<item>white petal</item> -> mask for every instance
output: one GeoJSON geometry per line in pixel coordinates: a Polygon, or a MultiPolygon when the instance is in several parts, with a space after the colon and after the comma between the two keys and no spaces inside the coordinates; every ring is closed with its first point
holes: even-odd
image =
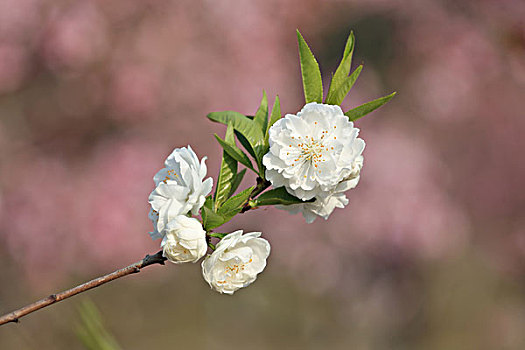
{"type": "MultiPolygon", "coordinates": [[[[352,188],[357,185],[362,164],[362,153],[365,145],[363,140],[358,138],[359,132],[343,113],[340,107],[316,103],[309,103],[296,115],[288,114],[270,128],[269,135],[270,151],[263,157],[263,163],[266,168],[266,177],[274,187],[285,187],[289,193],[304,200],[315,198],[320,199],[314,203],[307,203],[301,206],[300,210],[308,221],[313,221],[318,214],[327,218],[335,207],[343,207],[346,203],[346,196],[336,194],[352,188]]],[[[294,211],[299,210],[291,206],[290,210],[294,211]]]]}

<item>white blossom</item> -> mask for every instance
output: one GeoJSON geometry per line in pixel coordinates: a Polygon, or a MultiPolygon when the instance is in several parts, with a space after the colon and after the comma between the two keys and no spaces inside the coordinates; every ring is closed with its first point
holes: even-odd
{"type": "Polygon", "coordinates": [[[197,156],[189,145],[188,148],[177,148],[169,155],[165,162],[165,167],[158,172],[154,177],[156,187],[150,195],[149,200],[151,207],[149,217],[152,221],[154,225],[154,231],[149,234],[154,239],[163,237],[163,231],[167,223],[178,215],[184,215],[190,212],[194,215],[198,214],[199,210],[205,202],[205,198],[211,191],[213,183],[212,177],[204,180],[207,172],[205,161],[208,158],[204,156],[200,162],[197,156]]]}
{"type": "Polygon", "coordinates": [[[298,204],[282,206],[276,206],[280,209],[284,209],[294,214],[301,212],[307,223],[312,223],[318,216],[323,218],[326,220],[335,208],[344,208],[349,202],[344,192],[356,187],[359,181],[360,177],[359,173],[362,166],[363,157],[361,155],[356,161],[357,171],[353,173],[346,179],[339,183],[333,190],[319,194],[316,198],[314,202],[309,202],[302,204],[298,204]]]}
{"type": "Polygon", "coordinates": [[[358,137],[359,131],[345,115],[339,106],[314,103],[306,104],[297,115],[289,114],[275,123],[269,130],[270,151],[263,157],[263,163],[266,168],[266,177],[275,188],[284,186],[289,193],[303,200],[317,199],[313,202],[295,205],[285,208],[293,212],[302,212],[308,222],[312,222],[317,215],[326,219],[336,207],[343,207],[349,202],[343,192],[355,187],[359,180],[359,175],[363,162],[362,153],[366,143],[358,137]]]}
{"type": "Polygon", "coordinates": [[[254,282],[258,274],[263,271],[266,265],[266,260],[270,253],[270,246],[269,242],[260,237],[261,232],[253,232],[242,235],[243,231],[239,230],[227,235],[218,243],[214,252],[203,260],[202,265],[203,276],[210,286],[212,288],[221,293],[232,294],[237,290],[254,282]]]}
{"type": "Polygon", "coordinates": [[[184,215],[180,215],[168,222],[165,229],[165,234],[162,241],[161,246],[163,250],[163,255],[170,261],[174,263],[196,262],[205,255],[207,250],[206,233],[201,224],[197,219],[188,217],[184,215]]]}

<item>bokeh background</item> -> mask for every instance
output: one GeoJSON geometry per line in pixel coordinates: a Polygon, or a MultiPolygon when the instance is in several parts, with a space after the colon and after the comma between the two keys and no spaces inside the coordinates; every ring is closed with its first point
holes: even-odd
{"type": "Polygon", "coordinates": [[[226,130],[204,118],[208,112],[230,109],[253,115],[266,88],[271,100],[279,94],[284,113],[296,113],[304,104],[294,29],[299,28],[319,60],[326,81],[338,63],[347,36],[352,28],[357,38],[354,66],[364,62],[365,69],[344,105],[345,109],[397,90],[398,96],[387,105],[356,123],[367,144],[361,184],[349,193],[350,205],[344,210],[336,210],[329,221],[319,220],[308,226],[303,219],[272,208],[245,213],[225,228],[262,231],[273,247],[268,267],[255,284],[229,297],[212,292],[202,279],[199,265],[154,267],[23,318],[21,324],[0,327],[0,349],[84,349],[77,331],[82,322],[78,306],[88,297],[97,307],[106,326],[122,349],[167,348],[232,349],[525,349],[525,112],[525,2],[521,0],[292,0],[286,1],[162,0],[0,0],[0,309],[2,314],[48,294],[126,265],[158,250],[158,242],[150,241],[147,198],[153,187],[152,177],[173,148],[191,144],[199,156],[208,155],[209,175],[216,176],[222,154],[212,135],[226,130]]]}

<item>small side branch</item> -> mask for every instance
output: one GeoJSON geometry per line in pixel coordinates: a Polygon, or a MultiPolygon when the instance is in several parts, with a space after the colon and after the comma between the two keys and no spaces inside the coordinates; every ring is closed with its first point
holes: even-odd
{"type": "Polygon", "coordinates": [[[252,200],[269,187],[272,186],[270,182],[258,176],[257,180],[257,184],[256,186],[250,195],[250,196],[247,202],[246,202],[241,210],[241,213],[251,210],[249,209],[253,209],[249,203],[251,199],[252,200]]]}
{"type": "Polygon", "coordinates": [[[140,272],[141,269],[154,264],[159,264],[164,265],[164,263],[167,259],[162,255],[162,250],[153,255],[146,255],[146,257],[140,261],[106,275],[97,278],[65,291],[50,295],[47,297],[0,317],[0,325],[1,325],[11,322],[18,322],[19,318],[55,303],[104,284],[114,280],[131,274],[140,272]]]}

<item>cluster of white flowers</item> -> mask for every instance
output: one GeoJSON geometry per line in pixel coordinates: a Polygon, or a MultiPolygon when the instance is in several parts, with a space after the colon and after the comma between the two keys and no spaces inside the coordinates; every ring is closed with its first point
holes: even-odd
{"type": "Polygon", "coordinates": [[[228,126],[224,139],[214,135],[224,151],[214,196],[208,196],[212,188],[212,178],[204,179],[207,172],[204,157],[201,162],[190,147],[175,149],[165,162],[165,167],[154,176],[156,188],[149,197],[151,208],[149,215],[155,228],[150,234],[153,239],[163,238],[161,245],[164,257],[175,263],[196,262],[205,256],[209,246],[213,252],[202,260],[202,275],[211,288],[221,293],[230,294],[252,283],[264,269],[270,252],[270,244],[257,232],[243,233],[242,229],[228,234],[211,231],[232,219],[235,215],[264,205],[273,205],[293,213],[302,213],[307,223],[312,223],[318,216],[326,220],[336,208],[344,208],[349,202],[345,193],[358,185],[364,160],[363,155],[365,144],[353,122],[385,104],[394,97],[395,92],[344,112],[340,106],[361,72],[362,65],[350,73],[355,40],[352,31],[348,37],[341,62],[332,76],[327,95],[323,94],[322,78],[317,61],[302,35],[297,31],[298,46],[306,105],[296,114],[281,115],[280,99],[276,97],[270,113],[266,92],[255,115],[251,117],[233,111],[213,112],[206,115],[210,120],[228,126]],[[248,169],[257,175],[257,185],[235,193],[248,169]],[[246,167],[238,172],[238,165],[246,167]]]}
{"type": "Polygon", "coordinates": [[[334,105],[320,104],[314,102],[305,105],[297,115],[289,114],[277,121],[269,130],[269,138],[270,150],[263,158],[263,163],[266,168],[266,176],[275,188],[284,186],[289,193],[303,200],[315,199],[316,201],[280,207],[294,213],[301,212],[308,223],[313,222],[318,215],[326,220],[336,207],[343,208],[348,202],[344,192],[357,186],[363,162],[362,153],[366,144],[358,135],[359,131],[345,115],[339,106],[334,105]]]}
{"type": "MultiPolygon", "coordinates": [[[[208,245],[205,231],[200,221],[190,216],[198,214],[212,188],[212,178],[204,179],[208,170],[205,164],[206,156],[200,161],[189,145],[188,147],[175,149],[165,161],[165,167],[154,176],[154,180],[156,187],[150,195],[149,200],[151,207],[149,216],[153,223],[154,229],[150,234],[153,239],[162,238],[161,247],[165,258],[174,263],[196,262],[206,255],[208,245]]],[[[253,282],[266,265],[266,260],[270,252],[269,242],[259,236],[262,234],[253,232],[242,235],[242,231],[237,231],[225,236],[217,245],[212,254],[205,258],[202,264],[203,276],[212,288],[221,293],[232,294],[241,287],[245,287],[253,282]]]]}
{"type": "MultiPolygon", "coordinates": [[[[364,141],[358,137],[359,131],[343,113],[339,106],[314,103],[308,103],[297,115],[289,114],[275,122],[269,130],[269,151],[263,158],[266,178],[276,187],[285,187],[289,193],[306,202],[281,207],[294,213],[301,212],[309,224],[318,216],[327,219],[336,207],[341,208],[348,204],[345,192],[357,186],[363,162],[364,141]]],[[[207,173],[206,156],[200,161],[189,145],[185,148],[175,149],[165,161],[165,167],[154,176],[155,188],[149,198],[151,209],[149,216],[155,229],[150,234],[153,239],[162,238],[163,255],[170,261],[175,263],[196,262],[206,255],[208,247],[207,233],[200,221],[193,217],[198,215],[212,188],[212,178],[204,179],[207,173]]],[[[270,252],[270,245],[257,231],[245,234],[240,230],[226,235],[219,241],[211,255],[207,256],[202,263],[202,275],[211,287],[221,293],[232,294],[237,290],[252,283],[263,270],[270,252]]]]}

